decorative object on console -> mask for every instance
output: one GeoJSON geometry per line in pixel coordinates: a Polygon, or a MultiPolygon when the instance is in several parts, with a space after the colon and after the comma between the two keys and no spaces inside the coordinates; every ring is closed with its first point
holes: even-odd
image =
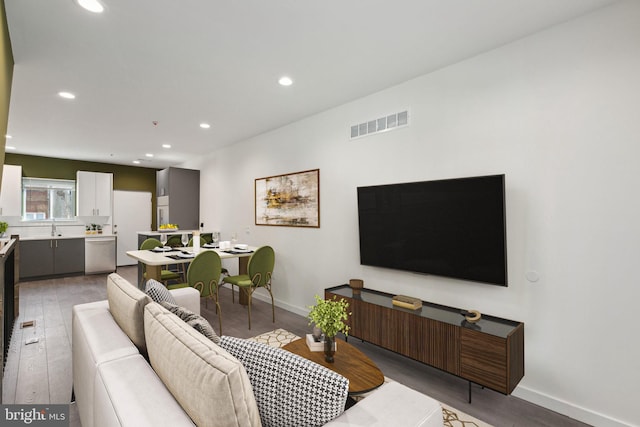
{"type": "Polygon", "coordinates": [[[8,223],[3,221],[0,221],[0,237],[4,237],[4,235],[8,227],[8,223]]]}
{"type": "Polygon", "coordinates": [[[364,283],[362,279],[350,279],[349,281],[349,285],[351,288],[353,292],[353,294],[360,294],[361,290],[364,286],[364,283]]]}
{"type": "Polygon", "coordinates": [[[255,179],[255,225],[291,226],[320,228],[319,211],[319,169],[305,171],[255,179]]]}
{"type": "Polygon", "coordinates": [[[333,356],[335,352],[335,337],[338,332],[342,332],[346,337],[350,328],[347,321],[351,313],[347,311],[349,304],[343,297],[339,301],[335,296],[331,299],[323,299],[317,295],[315,296],[316,304],[313,306],[309,306],[310,310],[308,317],[311,320],[309,324],[313,323],[323,331],[325,338],[325,359],[329,364],[334,362],[333,356]]]}
{"type": "Polygon", "coordinates": [[[414,310],[420,309],[422,306],[422,300],[413,297],[402,295],[396,295],[392,297],[392,304],[397,306],[414,310]]]}
{"type": "Polygon", "coordinates": [[[478,322],[481,318],[481,314],[479,311],[475,310],[462,310],[461,313],[464,316],[466,321],[470,323],[474,323],[478,322]]]}

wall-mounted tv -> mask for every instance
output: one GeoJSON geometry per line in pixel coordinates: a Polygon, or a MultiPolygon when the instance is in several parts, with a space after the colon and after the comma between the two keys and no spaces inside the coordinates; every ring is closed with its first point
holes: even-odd
{"type": "Polygon", "coordinates": [[[496,285],[507,286],[506,226],[505,203],[505,175],[500,175],[485,176],[361,187],[357,188],[361,264],[442,276],[496,285]]]}

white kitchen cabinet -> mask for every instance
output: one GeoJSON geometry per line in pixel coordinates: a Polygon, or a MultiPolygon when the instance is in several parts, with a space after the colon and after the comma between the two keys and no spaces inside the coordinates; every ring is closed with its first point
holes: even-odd
{"type": "Polygon", "coordinates": [[[22,167],[14,165],[5,165],[3,166],[2,179],[2,185],[0,191],[0,216],[15,216],[20,217],[22,213],[21,211],[22,205],[22,167]]]}
{"type": "Polygon", "coordinates": [[[77,213],[78,216],[112,216],[113,174],[96,172],[78,171],[76,183],[77,213]]]}

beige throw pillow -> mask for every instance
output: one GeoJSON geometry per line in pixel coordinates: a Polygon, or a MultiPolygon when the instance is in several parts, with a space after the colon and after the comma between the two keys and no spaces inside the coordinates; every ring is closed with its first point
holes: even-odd
{"type": "Polygon", "coordinates": [[[149,296],[116,273],[111,273],[107,279],[107,297],[111,314],[119,326],[127,335],[143,355],[146,354],[146,348],[144,330],[144,308],[151,300],[149,296]]]}
{"type": "Polygon", "coordinates": [[[223,349],[196,331],[176,316],[156,303],[152,303],[145,306],[144,324],[149,360],[156,373],[195,424],[201,427],[261,426],[260,417],[250,381],[244,368],[240,362],[223,349]]]}

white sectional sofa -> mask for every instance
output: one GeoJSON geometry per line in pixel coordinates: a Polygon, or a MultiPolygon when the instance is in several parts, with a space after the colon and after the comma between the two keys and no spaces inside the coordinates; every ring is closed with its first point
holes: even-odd
{"type": "MultiPolygon", "coordinates": [[[[291,425],[294,416],[306,417],[322,411],[307,404],[298,388],[308,386],[323,390],[314,401],[324,410],[323,399],[342,404],[346,398],[345,379],[332,371],[285,351],[256,343],[245,345],[243,340],[224,336],[219,345],[207,338],[114,272],[107,279],[108,300],[74,306],[73,312],[73,337],[72,344],[74,393],[83,427],[123,426],[266,426],[291,425]],[[245,361],[247,368],[231,353],[235,351],[254,352],[276,364],[264,372],[274,372],[273,377],[263,383],[274,389],[257,391],[259,374],[245,361]],[[289,368],[291,362],[295,365],[300,377],[294,378],[289,368]],[[287,406],[286,398],[298,399],[297,405],[287,406]],[[293,410],[308,411],[304,414],[291,414],[293,410]],[[336,391],[327,398],[325,390],[336,391]]],[[[384,385],[347,410],[324,414],[327,422],[305,421],[297,424],[337,426],[415,426],[434,427],[443,425],[441,408],[438,402],[398,383],[391,382],[384,385]]],[[[200,295],[195,289],[186,288],[170,291],[178,304],[196,313],[200,313],[200,295]]]]}

